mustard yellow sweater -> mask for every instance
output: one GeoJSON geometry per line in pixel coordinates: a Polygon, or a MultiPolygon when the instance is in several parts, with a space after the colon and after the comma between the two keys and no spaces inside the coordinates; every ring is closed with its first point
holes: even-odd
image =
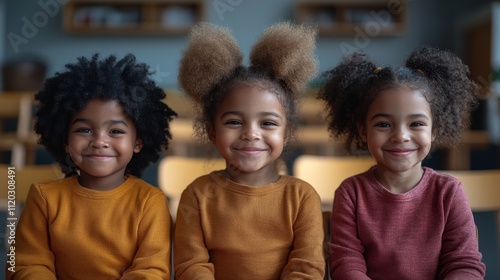
{"type": "Polygon", "coordinates": [[[15,275],[7,271],[7,279],[80,279],[84,280],[113,279],[169,279],[171,268],[170,262],[171,246],[171,220],[165,196],[160,190],[133,176],[128,176],[124,183],[111,191],[96,191],[80,186],[76,177],[34,184],[31,188],[17,227],[15,248],[16,256],[15,275]]]}
{"type": "Polygon", "coordinates": [[[325,263],[323,252],[323,233],[320,197],[311,186],[303,181],[289,176],[283,176],[276,182],[262,187],[254,187],[237,184],[223,177],[219,170],[208,175],[202,176],[189,185],[182,195],[177,216],[174,237],[174,259],[176,279],[180,280],[189,279],[260,279],[323,279],[325,263]]]}

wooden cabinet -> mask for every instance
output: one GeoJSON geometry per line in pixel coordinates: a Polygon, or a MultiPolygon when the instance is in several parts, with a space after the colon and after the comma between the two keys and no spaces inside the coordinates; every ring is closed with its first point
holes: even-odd
{"type": "Polygon", "coordinates": [[[126,35],[135,34],[184,34],[188,33],[191,27],[203,19],[204,15],[204,0],[83,0],[68,0],[64,7],[64,13],[63,22],[64,30],[69,33],[86,34],[122,34],[126,35]]]}
{"type": "Polygon", "coordinates": [[[476,9],[469,14],[468,18],[463,18],[457,22],[457,26],[461,33],[461,39],[463,46],[465,61],[470,70],[470,77],[475,80],[479,87],[478,95],[479,101],[479,106],[471,112],[471,129],[478,130],[487,130],[490,136],[491,142],[499,146],[500,143],[500,47],[500,35],[497,31],[500,27],[500,2],[494,0],[493,2],[476,9]]]}
{"type": "Polygon", "coordinates": [[[393,36],[403,34],[406,30],[408,7],[405,0],[299,0],[295,7],[295,17],[297,22],[302,23],[309,23],[319,25],[319,36],[352,36],[360,33],[364,33],[371,37],[384,36],[393,36]]]}
{"type": "Polygon", "coordinates": [[[478,94],[481,99],[486,99],[491,92],[491,83],[493,78],[492,67],[492,19],[489,17],[477,23],[472,24],[464,31],[465,35],[464,45],[466,50],[465,59],[469,67],[471,73],[471,77],[480,85],[478,94]]]}
{"type": "Polygon", "coordinates": [[[474,22],[463,31],[464,35],[463,43],[465,51],[464,58],[470,70],[470,76],[479,86],[478,95],[479,99],[479,103],[477,108],[471,112],[471,128],[483,130],[487,129],[488,119],[488,114],[487,110],[488,106],[487,101],[491,93],[492,71],[492,22],[491,15],[483,19],[479,22],[474,22]]]}

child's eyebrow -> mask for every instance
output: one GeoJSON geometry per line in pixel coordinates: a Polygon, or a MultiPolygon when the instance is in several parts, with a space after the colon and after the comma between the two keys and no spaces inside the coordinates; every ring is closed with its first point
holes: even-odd
{"type": "Polygon", "coordinates": [[[392,116],[389,114],[383,113],[379,113],[374,115],[373,115],[370,120],[372,120],[378,118],[389,118],[392,116]]]}
{"type": "Polygon", "coordinates": [[[412,114],[408,117],[409,119],[420,118],[430,119],[427,114],[419,113],[415,114],[412,114]]]}
{"type": "MultiPolygon", "coordinates": [[[[109,120],[103,123],[109,125],[124,124],[127,128],[128,126],[125,121],[121,120],[109,120]]],[[[71,124],[80,123],[78,122],[87,123],[91,123],[92,121],[88,119],[82,118],[78,118],[74,120],[73,121],[71,124]]]]}
{"type": "MultiPolygon", "coordinates": [[[[284,119],[283,118],[280,114],[273,112],[261,112],[257,115],[262,116],[273,116],[280,119],[284,119]]],[[[239,111],[227,111],[222,114],[221,117],[225,117],[227,115],[236,115],[240,116],[244,114],[243,113],[239,111]]]]}
{"type": "MultiPolygon", "coordinates": [[[[431,119],[425,114],[421,113],[417,113],[415,114],[410,114],[407,118],[407,119],[411,119],[420,118],[431,119]]],[[[392,115],[384,113],[379,113],[372,116],[371,120],[381,117],[382,118],[388,118],[392,117],[392,115]]]]}

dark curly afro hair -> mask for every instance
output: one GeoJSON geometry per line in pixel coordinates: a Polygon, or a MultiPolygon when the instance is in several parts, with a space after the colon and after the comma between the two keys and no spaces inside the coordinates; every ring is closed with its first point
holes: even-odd
{"type": "Polygon", "coordinates": [[[91,99],[117,100],[123,108],[124,112],[135,124],[138,138],[142,139],[143,147],[139,153],[135,153],[126,168],[125,173],[140,177],[143,171],[149,163],[157,160],[161,151],[168,148],[168,143],[171,138],[169,123],[177,114],[162,101],[167,96],[162,89],[155,84],[151,77],[149,66],[143,63],[137,63],[134,54],[129,54],[119,60],[114,54],[100,60],[99,54],[94,54],[91,58],[79,57],[76,63],[66,65],[66,71],[57,73],[45,81],[44,87],[34,98],[40,103],[35,116],[35,130],[39,137],[39,141],[55,158],[67,176],[75,174],[77,169],[71,161],[64,148],[67,141],[70,122],[75,113],[84,108],[91,99]]]}
{"type": "Polygon", "coordinates": [[[379,67],[363,53],[356,52],[344,58],[342,62],[337,66],[323,74],[327,81],[320,90],[318,98],[325,101],[329,119],[328,128],[333,136],[342,140],[345,144],[348,151],[352,151],[353,145],[357,149],[366,150],[367,145],[360,136],[358,132],[358,124],[364,127],[369,104],[382,92],[388,88],[405,87],[420,91],[430,104],[433,124],[433,131],[435,138],[434,145],[445,147],[451,147],[457,143],[463,130],[468,127],[470,114],[477,104],[476,94],[477,86],[469,77],[469,69],[456,55],[450,52],[426,46],[412,52],[406,62],[405,66],[395,69],[388,67],[379,67]]]}

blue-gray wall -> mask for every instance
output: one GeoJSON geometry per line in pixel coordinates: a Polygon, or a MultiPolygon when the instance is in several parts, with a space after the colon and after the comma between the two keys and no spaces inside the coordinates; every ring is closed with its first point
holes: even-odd
{"type": "MultiPolygon", "coordinates": [[[[77,56],[88,56],[95,52],[106,54],[114,53],[119,55],[132,52],[142,61],[148,64],[159,72],[156,79],[159,84],[166,87],[175,87],[179,57],[186,41],[184,36],[99,36],[66,34],[62,28],[62,8],[60,3],[67,0],[0,0],[5,2],[6,21],[4,35],[0,41],[3,45],[3,60],[19,59],[27,55],[37,55],[47,62],[49,76],[62,69],[65,63],[74,61],[77,56]],[[13,44],[9,38],[9,32],[11,37],[17,35],[25,39],[22,43],[13,44]],[[39,27],[35,26],[36,30],[28,29],[26,21],[33,23],[37,22],[39,27]],[[50,4],[50,12],[46,12],[41,3],[50,4]]],[[[320,63],[320,71],[326,70],[338,62],[342,54],[341,45],[358,46],[385,65],[399,65],[412,49],[423,44],[435,45],[453,49],[454,46],[450,45],[453,27],[453,18],[461,6],[469,7],[474,0],[464,0],[462,6],[453,1],[453,11],[440,1],[424,0],[416,1],[408,1],[408,29],[404,35],[396,37],[368,38],[368,40],[361,40],[354,37],[323,37],[319,39],[317,53],[320,63]]],[[[243,52],[247,55],[253,43],[266,27],[280,20],[293,20],[295,1],[291,0],[206,0],[205,19],[211,22],[230,27],[239,43],[243,52]],[[216,9],[217,2],[235,6],[221,13],[216,9]]]]}

